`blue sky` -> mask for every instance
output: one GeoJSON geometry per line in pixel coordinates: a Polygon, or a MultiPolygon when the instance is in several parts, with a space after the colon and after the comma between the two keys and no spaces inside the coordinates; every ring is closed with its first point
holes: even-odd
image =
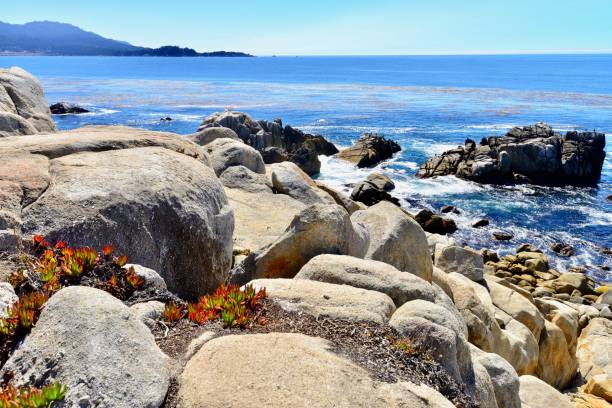
{"type": "Polygon", "coordinates": [[[21,0],[2,3],[0,20],[12,23],[42,20],[67,22],[108,37],[128,41],[136,45],[155,47],[168,44],[186,46],[202,51],[231,50],[250,52],[258,55],[365,54],[435,54],[549,52],[612,52],[612,0],[411,0],[311,0],[295,2],[275,0],[227,1],[188,0],[182,1],[133,0],[75,1],[21,0]]]}

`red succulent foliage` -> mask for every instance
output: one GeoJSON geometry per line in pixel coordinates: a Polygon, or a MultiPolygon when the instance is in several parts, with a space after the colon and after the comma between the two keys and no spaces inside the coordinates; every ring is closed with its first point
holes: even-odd
{"type": "Polygon", "coordinates": [[[126,255],[123,255],[118,257],[115,260],[116,265],[117,265],[120,267],[126,266],[128,259],[126,255]]]}
{"type": "Polygon", "coordinates": [[[163,317],[168,321],[172,323],[177,322],[183,318],[184,314],[184,305],[177,305],[175,302],[171,302],[166,305],[163,313],[163,317]]]}
{"type": "Polygon", "coordinates": [[[55,383],[47,385],[40,389],[28,386],[22,387],[15,387],[9,383],[6,387],[0,387],[0,408],[29,408],[52,407],[55,402],[63,401],[68,387],[59,383],[55,383]]]}
{"type": "Polygon", "coordinates": [[[112,245],[107,245],[102,248],[102,253],[106,256],[110,256],[112,253],[114,249],[112,245]]]}
{"type": "MultiPolygon", "coordinates": [[[[266,296],[265,288],[257,291],[250,285],[247,285],[243,291],[236,285],[221,285],[214,294],[201,297],[197,303],[188,303],[186,317],[193,322],[199,325],[202,325],[209,321],[213,321],[218,319],[222,320],[224,327],[229,328],[237,327],[244,328],[248,326],[253,320],[256,313],[261,306],[260,303],[266,296]]],[[[174,322],[179,320],[178,316],[182,314],[182,309],[178,312],[179,307],[175,303],[171,303],[166,306],[164,314],[167,320],[174,322]]]]}

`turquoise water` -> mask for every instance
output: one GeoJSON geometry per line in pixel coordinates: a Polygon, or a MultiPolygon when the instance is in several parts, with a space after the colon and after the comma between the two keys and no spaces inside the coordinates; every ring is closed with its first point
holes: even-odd
{"type": "MultiPolygon", "coordinates": [[[[50,102],[62,100],[82,104],[94,112],[80,116],[63,116],[54,118],[61,129],[69,129],[88,124],[122,124],[185,134],[194,132],[205,115],[228,108],[245,111],[258,119],[282,118],[284,122],[327,137],[339,146],[349,146],[364,131],[378,132],[401,143],[403,152],[373,170],[385,172],[396,181],[396,194],[406,209],[437,208],[451,203],[463,211],[454,217],[460,228],[455,235],[459,241],[478,248],[484,246],[506,253],[525,241],[547,249],[553,241],[562,241],[576,246],[577,256],[562,259],[548,252],[552,263],[562,271],[572,265],[588,265],[591,273],[601,280],[610,280],[612,276],[597,265],[612,265],[612,259],[600,253],[601,246],[612,247],[612,202],[605,199],[612,191],[612,55],[535,55],[528,56],[335,57],[219,58],[13,57],[0,57],[0,66],[19,65],[40,77],[50,102]],[[599,188],[550,188],[530,186],[483,186],[449,177],[432,180],[415,180],[414,174],[419,165],[433,155],[460,144],[468,137],[478,140],[482,136],[503,134],[513,126],[533,123],[544,120],[560,131],[575,129],[596,129],[607,134],[607,155],[599,188]],[[508,245],[491,240],[493,230],[510,230],[516,235],[508,245]],[[473,221],[483,217],[491,219],[491,226],[477,231],[469,227],[473,221]],[[159,122],[162,116],[172,116],[173,122],[159,122]]],[[[323,164],[320,179],[348,191],[346,184],[362,179],[372,170],[359,170],[333,158],[322,158],[323,164]]]]}

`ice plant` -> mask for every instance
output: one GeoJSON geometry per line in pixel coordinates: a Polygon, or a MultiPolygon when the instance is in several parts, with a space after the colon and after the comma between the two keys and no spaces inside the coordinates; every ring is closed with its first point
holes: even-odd
{"type": "Polygon", "coordinates": [[[177,321],[181,320],[184,314],[184,305],[178,305],[173,302],[171,302],[166,305],[163,313],[163,317],[168,321],[172,323],[179,322],[177,321]]]}
{"type": "Polygon", "coordinates": [[[64,400],[68,388],[60,383],[52,383],[40,389],[28,386],[22,387],[15,387],[10,384],[4,387],[0,388],[0,408],[42,408],[53,407],[54,403],[64,400]]]}
{"type": "Polygon", "coordinates": [[[143,278],[137,274],[134,267],[130,266],[126,275],[126,279],[127,281],[133,288],[138,289],[143,286],[145,282],[144,278],[143,278]]]}
{"type": "Polygon", "coordinates": [[[257,291],[250,285],[247,285],[244,290],[240,289],[237,285],[221,285],[214,294],[201,297],[197,303],[190,303],[188,306],[187,318],[197,324],[201,325],[209,321],[221,319],[224,327],[229,328],[237,327],[244,328],[253,320],[253,316],[260,306],[260,301],[266,296],[265,289],[257,291]]]}

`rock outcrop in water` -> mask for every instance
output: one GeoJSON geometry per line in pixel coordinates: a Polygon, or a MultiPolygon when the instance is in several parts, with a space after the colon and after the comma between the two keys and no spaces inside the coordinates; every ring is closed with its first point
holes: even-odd
{"type": "MultiPolygon", "coordinates": [[[[81,114],[90,112],[90,111],[77,105],[64,102],[58,102],[50,106],[50,110],[52,114],[56,114],[60,115],[65,114],[81,114]]],[[[166,118],[162,119],[166,121],[166,118]]]]}
{"type": "Polygon", "coordinates": [[[470,139],[466,140],[465,145],[448,151],[427,161],[417,173],[417,177],[422,178],[450,175],[483,183],[501,183],[526,182],[544,185],[593,185],[599,180],[605,155],[605,137],[604,133],[568,131],[564,137],[553,131],[549,125],[541,123],[530,126],[512,128],[505,136],[483,138],[479,144],[470,139]]]}
{"type": "Polygon", "coordinates": [[[320,162],[317,155],[332,155],[338,152],[337,148],[321,136],[308,134],[288,126],[283,126],[281,118],[273,121],[255,121],[248,115],[242,112],[226,111],[212,114],[203,121],[196,134],[215,127],[224,127],[233,130],[240,139],[260,152],[265,162],[269,164],[288,160],[294,162],[305,172],[310,175],[318,173],[320,169],[320,162]]]}
{"type": "Polygon", "coordinates": [[[377,134],[365,133],[360,138],[354,145],[349,148],[345,149],[338,153],[337,157],[341,159],[346,160],[355,164],[359,167],[371,167],[391,157],[395,153],[400,151],[401,147],[395,142],[377,134]]]}
{"type": "Polygon", "coordinates": [[[30,74],[20,68],[13,67],[9,69],[0,69],[0,137],[15,135],[28,135],[43,132],[53,132],[57,130],[51,115],[44,92],[38,80],[30,74]]]}

